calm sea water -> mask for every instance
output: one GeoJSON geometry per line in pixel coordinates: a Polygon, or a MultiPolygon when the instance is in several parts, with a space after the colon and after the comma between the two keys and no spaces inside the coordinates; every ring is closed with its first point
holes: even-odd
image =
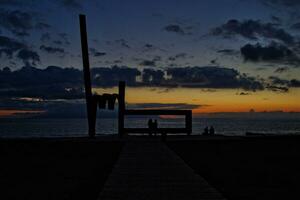
{"type": "MultiPolygon", "coordinates": [[[[300,134],[300,114],[274,114],[276,115],[269,114],[267,115],[249,115],[245,116],[233,115],[234,116],[228,115],[209,116],[198,117],[193,119],[193,134],[201,134],[206,125],[207,126],[213,125],[217,134],[232,135],[244,135],[247,131],[252,132],[256,132],[269,134],[300,134]]],[[[87,136],[87,119],[25,119],[15,118],[13,119],[0,119],[0,137],[45,137],[76,136],[87,136]]],[[[97,133],[102,134],[117,134],[117,119],[108,118],[104,119],[97,119],[97,133]]],[[[158,118],[159,127],[184,127],[184,119],[164,119],[158,118]]],[[[126,127],[147,127],[147,118],[131,118],[125,120],[126,127]]]]}

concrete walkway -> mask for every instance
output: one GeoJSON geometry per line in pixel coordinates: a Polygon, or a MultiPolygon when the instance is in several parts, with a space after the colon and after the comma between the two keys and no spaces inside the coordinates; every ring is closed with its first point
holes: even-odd
{"type": "Polygon", "coordinates": [[[200,176],[194,173],[194,171],[179,157],[164,144],[157,139],[129,139],[126,143],[115,166],[98,198],[104,200],[108,199],[139,200],[153,200],[166,199],[170,200],[183,199],[187,200],[191,199],[204,200],[215,200],[224,199],[221,194],[212,187],[200,176]]]}

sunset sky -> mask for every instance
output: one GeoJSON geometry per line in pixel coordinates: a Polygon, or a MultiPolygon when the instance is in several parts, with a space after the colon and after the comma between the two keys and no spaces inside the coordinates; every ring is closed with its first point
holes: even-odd
{"type": "Polygon", "coordinates": [[[13,114],[21,110],[58,112],[64,106],[71,108],[85,108],[75,105],[83,105],[82,96],[82,64],[78,14],[86,14],[94,91],[99,93],[117,91],[116,84],[118,80],[125,80],[128,86],[126,96],[127,104],[134,108],[166,108],[193,109],[194,113],[227,112],[270,111],[300,112],[300,0],[192,0],[128,0],[83,0],[0,0],[0,116],[13,114]]]}

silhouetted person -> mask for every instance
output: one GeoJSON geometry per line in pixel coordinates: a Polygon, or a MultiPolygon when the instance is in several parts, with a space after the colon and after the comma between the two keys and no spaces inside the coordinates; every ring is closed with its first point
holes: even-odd
{"type": "Polygon", "coordinates": [[[210,126],[209,133],[210,135],[214,135],[215,133],[214,127],[212,126],[210,126]]]}
{"type": "Polygon", "coordinates": [[[155,119],[153,123],[153,130],[155,137],[157,134],[158,123],[156,119],[155,119]]]}
{"type": "Polygon", "coordinates": [[[152,119],[149,119],[148,122],[149,136],[152,136],[153,130],[153,123],[152,119]]]}
{"type": "Polygon", "coordinates": [[[206,127],[204,129],[203,135],[209,135],[209,129],[210,128],[206,127]]]}

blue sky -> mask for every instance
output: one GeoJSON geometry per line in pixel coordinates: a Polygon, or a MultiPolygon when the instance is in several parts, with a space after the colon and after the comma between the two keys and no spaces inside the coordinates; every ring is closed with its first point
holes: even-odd
{"type": "MultiPolygon", "coordinates": [[[[87,15],[90,46],[100,52],[106,52],[105,56],[91,58],[93,66],[108,66],[114,64],[114,61],[123,60],[117,64],[135,67],[139,67],[140,59],[153,58],[159,55],[163,61],[158,61],[158,67],[167,67],[172,64],[180,66],[187,66],[217,65],[237,68],[250,73],[258,73],[255,69],[264,67],[270,63],[245,63],[240,55],[232,56],[224,56],[216,51],[223,49],[234,49],[238,52],[240,47],[248,43],[254,44],[258,42],[268,43],[270,38],[260,38],[253,40],[239,36],[227,39],[210,35],[212,29],[226,23],[229,19],[246,20],[259,20],[263,23],[275,23],[272,17],[280,18],[281,27],[286,28],[297,22],[297,18],[291,21],[289,16],[291,8],[279,4],[270,6],[264,3],[268,1],[256,0],[252,1],[240,0],[223,0],[197,1],[193,0],[185,1],[173,1],[169,0],[159,1],[134,0],[128,1],[115,0],[89,1],[64,0],[50,1],[32,1],[32,3],[23,3],[23,1],[14,1],[17,3],[2,3],[2,10],[18,10],[34,14],[36,20],[50,25],[52,27],[41,30],[29,30],[31,35],[17,39],[23,41],[39,53],[41,60],[37,67],[45,67],[49,65],[56,65],[66,67],[72,66],[80,68],[81,64],[78,19],[78,14],[83,13],[87,15]],[[64,49],[65,54],[44,53],[38,48],[43,45],[64,49]],[[186,29],[187,35],[163,30],[167,25],[177,25],[186,29]],[[176,63],[168,62],[168,58],[185,52],[188,58],[176,60],[176,63]],[[62,40],[61,33],[65,33],[69,45],[61,45],[53,44],[53,41],[62,40]],[[40,42],[41,35],[48,33],[51,38],[49,41],[40,42]],[[154,46],[152,50],[145,52],[144,45],[149,44],[154,46]],[[130,48],[122,46],[123,40],[130,48]]],[[[11,35],[10,31],[2,28],[2,35],[11,35]]],[[[8,64],[9,59],[2,56],[2,61],[8,64]]],[[[288,30],[295,35],[299,35],[298,31],[288,30]]],[[[269,76],[270,68],[265,70],[269,76]]],[[[15,68],[22,67],[19,63],[15,68]]]]}
{"type": "MultiPolygon", "coordinates": [[[[137,71],[133,72],[137,82],[128,82],[133,86],[149,86],[161,87],[178,85],[182,87],[190,87],[202,89],[207,87],[209,91],[219,89],[232,89],[233,98],[236,93],[246,95],[250,87],[252,96],[262,99],[268,99],[271,93],[279,94],[289,99],[299,96],[300,77],[300,16],[298,12],[300,5],[298,0],[179,0],[154,0],[150,1],[142,0],[88,0],[84,1],[76,0],[0,0],[0,49],[1,71],[7,66],[11,71],[20,70],[23,66],[45,69],[49,66],[57,66],[61,68],[71,67],[81,70],[82,66],[78,14],[86,14],[87,21],[91,66],[97,73],[98,78],[102,76],[105,70],[96,68],[103,67],[124,66],[137,71]],[[268,94],[258,94],[255,90],[269,91],[268,94]],[[186,73],[184,78],[175,75],[179,72],[186,73]],[[247,91],[240,93],[240,89],[247,91]],[[161,78],[160,73],[165,74],[161,78]],[[231,82],[227,83],[225,78],[231,82]]],[[[7,85],[15,91],[17,86],[13,83],[15,79],[11,77],[12,84],[1,81],[1,90],[7,90],[7,85]]],[[[117,79],[122,75],[116,67],[108,75],[117,79]]],[[[277,103],[273,108],[287,110],[283,103],[277,103]]],[[[96,83],[97,87],[103,88],[104,78],[96,83]]],[[[113,87],[115,82],[104,83],[113,87]]],[[[293,102],[293,111],[297,104],[293,102]]],[[[5,103],[1,103],[0,107],[5,107],[5,103]]],[[[183,101],[171,103],[188,103],[183,101]]],[[[40,73],[47,74],[49,70],[40,73]]],[[[27,99],[29,93],[24,93],[27,99]]],[[[6,94],[0,94],[6,98],[6,94]]],[[[20,74],[16,72],[14,76],[20,74]]]]}

